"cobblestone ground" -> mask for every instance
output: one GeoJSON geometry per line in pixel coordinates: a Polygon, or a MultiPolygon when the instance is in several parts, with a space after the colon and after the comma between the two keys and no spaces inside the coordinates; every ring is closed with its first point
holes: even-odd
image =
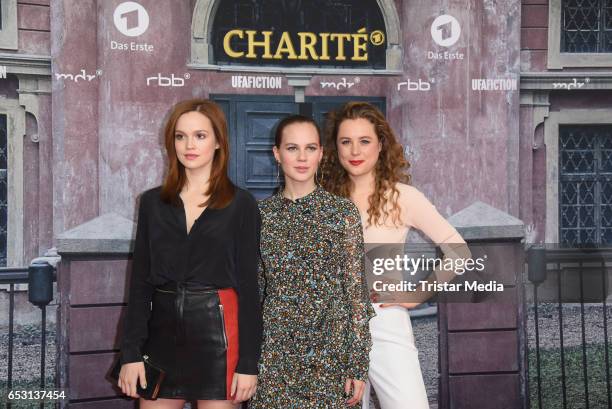
{"type": "MultiPolygon", "coordinates": [[[[41,327],[36,325],[30,325],[26,326],[16,326],[13,338],[13,368],[12,372],[14,381],[34,381],[38,382],[40,380],[41,358],[41,327]]],[[[46,338],[47,338],[46,347],[45,371],[48,378],[52,378],[54,374],[55,368],[56,350],[55,345],[55,326],[47,327],[46,338]]],[[[8,377],[8,357],[9,331],[8,327],[0,327],[0,379],[3,383],[8,377]]]]}
{"type": "MultiPolygon", "coordinates": [[[[578,346],[582,344],[582,316],[580,304],[563,304],[562,315],[559,314],[558,304],[543,303],[538,305],[539,346],[543,349],[560,348],[560,322],[562,322],[564,347],[578,346]]],[[[604,343],[604,310],[601,304],[585,304],[584,309],[585,339],[587,344],[597,344],[604,343]]],[[[536,345],[535,330],[535,309],[532,304],[527,310],[528,317],[527,325],[529,348],[534,349],[536,345]]],[[[608,305],[606,311],[607,328],[609,338],[612,333],[612,306],[608,305]]]]}
{"type": "MultiPolygon", "coordinates": [[[[12,390],[27,390],[31,391],[41,389],[41,325],[16,326],[13,337],[12,390]]],[[[8,366],[9,330],[7,326],[0,327],[0,405],[4,405],[4,401],[8,393],[7,387],[8,381],[8,366]]],[[[55,384],[54,376],[56,355],[55,340],[55,327],[51,326],[46,332],[47,337],[45,359],[45,389],[54,388],[55,384]]],[[[13,402],[11,408],[16,409],[40,407],[31,401],[13,402]]],[[[44,408],[53,408],[54,404],[46,403],[44,408]]]]}

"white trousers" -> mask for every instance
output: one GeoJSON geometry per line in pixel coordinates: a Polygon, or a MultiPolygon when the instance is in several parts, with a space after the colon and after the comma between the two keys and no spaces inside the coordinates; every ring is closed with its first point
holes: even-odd
{"type": "Polygon", "coordinates": [[[428,400],[419,362],[417,349],[415,345],[409,313],[404,307],[394,307],[380,308],[378,304],[373,305],[378,316],[371,319],[369,323],[373,344],[370,355],[369,379],[366,385],[363,402],[362,409],[370,409],[369,401],[370,387],[374,388],[382,409],[429,409],[428,400]]]}

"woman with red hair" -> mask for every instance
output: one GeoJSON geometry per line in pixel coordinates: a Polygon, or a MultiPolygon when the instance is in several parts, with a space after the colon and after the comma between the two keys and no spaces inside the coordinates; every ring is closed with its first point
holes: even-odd
{"type": "MultiPolygon", "coordinates": [[[[441,247],[446,257],[469,258],[469,250],[459,233],[439,213],[431,202],[418,190],[409,184],[410,178],[406,172],[409,166],[402,147],[384,116],[374,105],[362,102],[350,102],[328,116],[323,174],[324,186],[329,192],[351,199],[360,211],[365,243],[389,249],[393,247],[403,249],[410,228],[419,229],[432,241],[441,247]]],[[[369,386],[374,387],[382,409],[425,409],[429,407],[408,311],[433,294],[424,292],[405,294],[399,302],[375,303],[376,316],[369,322],[373,345],[370,354],[369,380],[363,405],[364,409],[369,407],[369,386]]],[[[435,276],[441,281],[451,281],[454,271],[436,271],[435,276]]]]}
{"type": "Polygon", "coordinates": [[[165,145],[168,162],[168,169],[163,185],[142,193],[140,202],[128,303],[121,350],[121,369],[118,386],[129,396],[138,397],[137,386],[145,390],[150,379],[145,377],[145,363],[158,367],[166,374],[157,391],[157,400],[140,398],[140,408],[182,408],[186,400],[198,400],[198,409],[237,408],[239,403],[249,399],[255,392],[261,341],[262,322],[257,275],[259,255],[260,216],[256,201],[248,192],[233,185],[227,175],[229,150],[227,126],[223,111],[209,100],[194,99],[178,103],[174,107],[165,126],[165,145]]]}

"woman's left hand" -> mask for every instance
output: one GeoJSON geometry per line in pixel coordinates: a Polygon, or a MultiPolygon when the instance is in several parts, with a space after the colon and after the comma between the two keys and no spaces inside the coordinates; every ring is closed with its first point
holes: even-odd
{"type": "Polygon", "coordinates": [[[419,303],[385,303],[380,305],[381,308],[385,308],[395,306],[400,306],[409,309],[413,309],[419,305],[421,304],[419,303]]]}
{"type": "Polygon", "coordinates": [[[232,403],[236,404],[250,399],[255,393],[257,385],[257,375],[253,375],[234,373],[231,388],[231,397],[233,398],[232,403]]]}
{"type": "Polygon", "coordinates": [[[348,406],[353,406],[359,403],[363,397],[365,386],[365,381],[360,381],[356,379],[347,379],[345,385],[345,391],[347,395],[351,395],[351,389],[353,392],[353,396],[346,402],[348,406]]]}

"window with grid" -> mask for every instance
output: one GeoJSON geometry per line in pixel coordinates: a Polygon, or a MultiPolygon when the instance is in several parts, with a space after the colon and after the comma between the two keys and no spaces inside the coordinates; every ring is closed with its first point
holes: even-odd
{"type": "Polygon", "coordinates": [[[559,235],[561,244],[570,246],[595,245],[612,245],[612,125],[569,125],[560,127],[559,160],[559,219],[559,235]]]}
{"type": "Polygon", "coordinates": [[[572,53],[608,53],[612,52],[612,0],[562,0],[561,23],[561,52],[572,53]]]}

